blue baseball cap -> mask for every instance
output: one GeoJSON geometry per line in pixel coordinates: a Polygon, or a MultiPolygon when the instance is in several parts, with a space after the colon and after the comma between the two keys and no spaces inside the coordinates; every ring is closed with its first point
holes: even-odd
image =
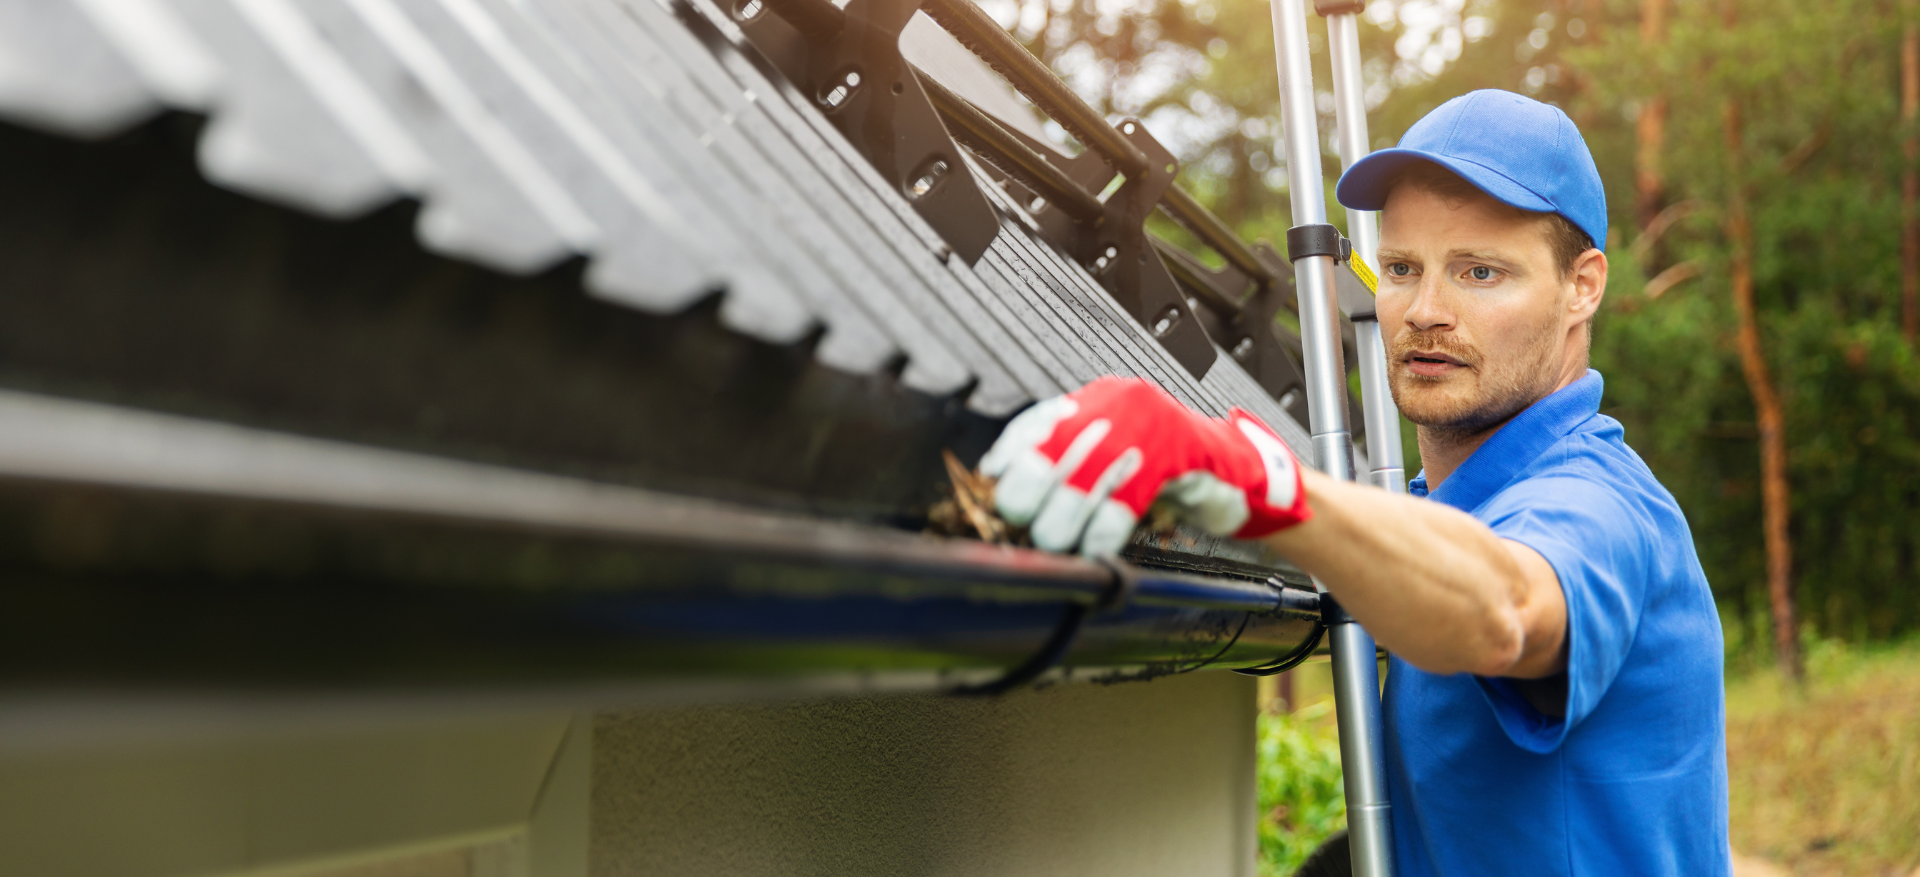
{"type": "Polygon", "coordinates": [[[1576,125],[1560,109],[1505,90],[1478,90],[1447,101],[1412,126],[1396,147],[1374,152],[1348,168],[1335,187],[1339,203],[1355,210],[1382,210],[1397,172],[1415,161],[1430,161],[1450,170],[1499,201],[1526,211],[1559,213],[1592,238],[1594,246],[1604,249],[1607,229],[1605,195],[1595,162],[1576,125]]]}

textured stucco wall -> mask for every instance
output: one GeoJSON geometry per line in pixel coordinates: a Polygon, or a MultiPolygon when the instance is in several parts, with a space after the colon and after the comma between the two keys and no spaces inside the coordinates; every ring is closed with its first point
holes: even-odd
{"type": "Polygon", "coordinates": [[[972,877],[1180,875],[1184,877],[1251,877],[1254,871],[1254,682],[1230,673],[1210,672],[1116,686],[1069,685],[992,700],[890,696],[758,706],[708,707],[601,715],[594,727],[590,873],[596,877],[639,877],[643,875],[759,877],[968,875],[972,877]]]}

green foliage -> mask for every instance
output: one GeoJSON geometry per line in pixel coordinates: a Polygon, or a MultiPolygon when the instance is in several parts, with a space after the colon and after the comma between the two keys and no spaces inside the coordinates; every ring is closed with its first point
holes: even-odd
{"type": "MultiPolygon", "coordinates": [[[[1767,622],[1757,434],[1753,404],[1735,349],[1725,220],[1735,185],[1746,193],[1753,230],[1755,298],[1765,355],[1786,410],[1797,597],[1802,620],[1820,635],[1882,639],[1920,628],[1920,359],[1899,335],[1901,143],[1912,127],[1898,118],[1901,5],[1880,0],[1689,2],[1670,0],[1665,42],[1641,38],[1642,0],[1372,0],[1360,21],[1374,145],[1387,146],[1438,102],[1477,88],[1506,88],[1559,104],[1578,122],[1599,164],[1612,212],[1610,293],[1596,326],[1593,362],[1608,378],[1604,411],[1624,421],[1629,441],[1682,504],[1731,631],[1744,641],[1765,642],[1767,622]],[[1680,218],[1662,235],[1645,235],[1635,202],[1636,120],[1656,94],[1668,101],[1661,205],[1680,218]],[[1730,100],[1742,108],[1742,149],[1735,162],[1728,153],[1724,111],[1730,100]],[[1646,281],[1679,265],[1695,276],[1650,298],[1646,281]]],[[[1268,4],[1215,0],[1000,0],[1033,45],[1078,83],[1106,83],[1095,96],[1110,112],[1139,115],[1182,156],[1183,182],[1249,239],[1280,239],[1289,221],[1281,156],[1275,154],[1277,92],[1268,4]]],[[[1323,29],[1312,24],[1317,85],[1329,89],[1323,29]]],[[[1321,156],[1328,180],[1339,164],[1321,156]]]]}
{"type": "Polygon", "coordinates": [[[1318,722],[1333,708],[1331,699],[1324,700],[1293,713],[1263,713],[1258,720],[1258,738],[1259,874],[1263,877],[1282,877],[1293,874],[1310,853],[1331,834],[1345,827],[1346,813],[1337,738],[1331,723],[1318,722]]]}
{"type": "MultiPolygon", "coordinates": [[[[1786,411],[1797,597],[1802,618],[1822,635],[1881,639],[1919,627],[1920,483],[1914,464],[1920,460],[1920,360],[1898,334],[1901,132],[1898,116],[1898,23],[1893,6],[1857,0],[1814,5],[1767,0],[1741,3],[1731,24],[1719,4],[1676,4],[1668,43],[1648,46],[1624,19],[1600,42],[1569,55],[1594,84],[1570,103],[1603,123],[1584,126],[1590,140],[1629,140],[1631,111],[1656,89],[1670,100],[1666,146],[1667,202],[1693,206],[1687,219],[1643,252],[1645,265],[1629,264],[1630,248],[1615,246],[1615,279],[1596,331],[1595,366],[1608,375],[1607,407],[1629,427],[1628,438],[1682,503],[1730,625],[1763,631],[1767,624],[1754,409],[1730,341],[1734,327],[1723,224],[1732,187],[1744,186],[1753,222],[1755,294],[1763,348],[1786,411]],[[1700,268],[1699,279],[1648,299],[1639,279],[1683,262],[1700,268]],[[1731,101],[1742,110],[1742,150],[1732,161],[1723,114],[1731,101]]],[[[1631,241],[1637,224],[1625,197],[1613,198],[1614,224],[1631,241]]],[[[1602,173],[1615,183],[1632,178],[1632,164],[1602,162],[1602,173]]]]}

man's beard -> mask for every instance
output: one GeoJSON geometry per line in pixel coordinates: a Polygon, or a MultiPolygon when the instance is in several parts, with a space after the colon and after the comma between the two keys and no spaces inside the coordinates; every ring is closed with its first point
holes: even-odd
{"type": "Polygon", "coordinates": [[[1480,351],[1445,332],[1407,332],[1395,339],[1389,355],[1390,388],[1397,407],[1407,419],[1445,439],[1468,439],[1501,425],[1552,391],[1560,378],[1554,366],[1556,336],[1560,330],[1558,314],[1549,314],[1549,319],[1532,331],[1524,347],[1512,358],[1489,365],[1480,351]],[[1409,371],[1406,356],[1416,350],[1439,352],[1461,361],[1477,379],[1471,399],[1437,393],[1422,385],[1439,384],[1443,379],[1456,384],[1465,374],[1446,379],[1425,378],[1409,371]]]}

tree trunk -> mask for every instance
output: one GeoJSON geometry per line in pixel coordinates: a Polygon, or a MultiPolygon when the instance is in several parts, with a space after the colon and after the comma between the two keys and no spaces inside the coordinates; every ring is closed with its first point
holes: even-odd
{"type": "Polygon", "coordinates": [[[1724,108],[1724,127],[1730,185],[1726,232],[1731,248],[1731,284],[1738,326],[1736,339],[1744,377],[1756,408],[1761,460],[1764,547],[1766,553],[1769,598],[1773,621],[1776,660],[1784,673],[1797,682],[1803,680],[1803,667],[1799,653],[1792,576],[1792,550],[1789,531],[1790,499],[1782,404],[1766,362],[1757,323],[1752,274],[1752,232],[1743,181],[1743,120],[1738,100],[1729,99],[1724,108]]]}
{"type": "Polygon", "coordinates": [[[1916,161],[1920,159],[1920,132],[1915,131],[1916,117],[1920,115],[1920,26],[1912,22],[1912,2],[1902,4],[1909,20],[1904,29],[1902,44],[1902,75],[1901,116],[1905,129],[1901,208],[1903,221],[1902,246],[1902,333],[1908,344],[1913,345],[1920,334],[1920,174],[1916,174],[1916,161]]]}
{"type": "MultiPolygon", "coordinates": [[[[1668,101],[1663,93],[1656,93],[1648,98],[1640,110],[1636,122],[1636,169],[1635,180],[1637,217],[1641,230],[1647,228],[1661,210],[1664,193],[1664,181],[1661,162],[1668,101]]],[[[1650,47],[1664,42],[1667,0],[1642,0],[1640,30],[1641,41],[1650,47]]]]}

